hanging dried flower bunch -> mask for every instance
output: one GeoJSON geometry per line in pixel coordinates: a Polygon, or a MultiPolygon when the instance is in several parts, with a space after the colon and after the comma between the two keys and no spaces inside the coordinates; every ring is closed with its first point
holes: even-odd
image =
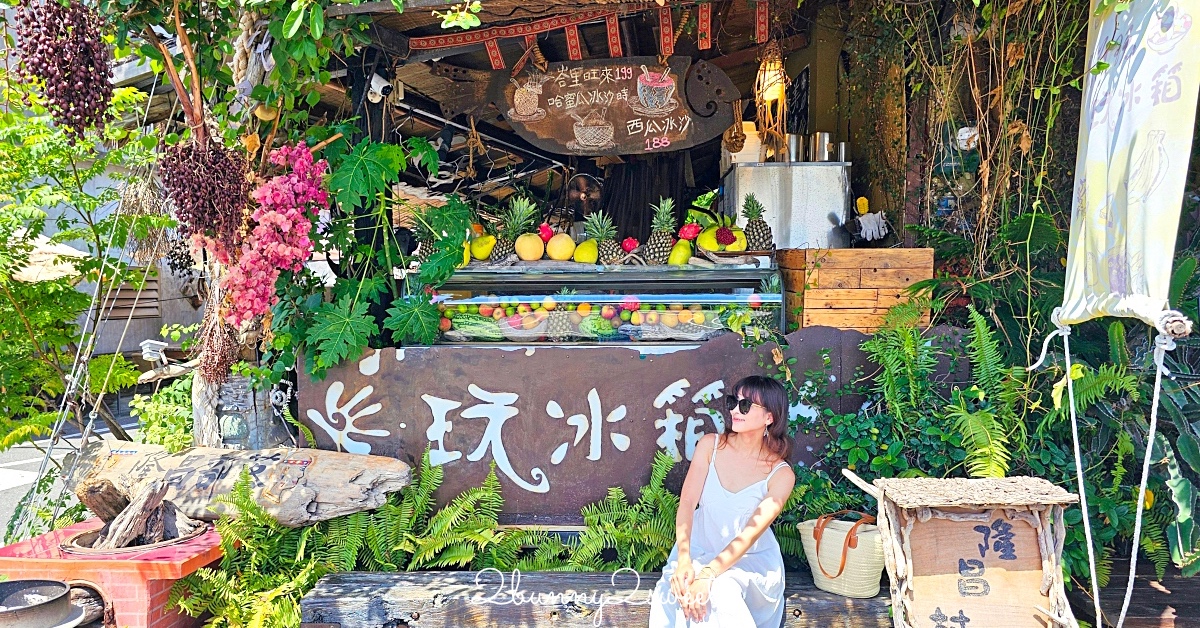
{"type": "Polygon", "coordinates": [[[133,220],[143,219],[145,230],[138,229],[131,233],[128,249],[131,257],[135,262],[144,265],[155,262],[166,255],[172,244],[170,229],[162,226],[163,220],[169,213],[168,205],[155,181],[148,175],[141,175],[127,182],[122,188],[120,198],[120,215],[133,220]]]}
{"type": "Polygon", "coordinates": [[[16,18],[23,72],[29,79],[41,82],[49,110],[56,120],[66,131],[71,141],[80,139],[87,129],[103,124],[113,92],[108,49],[100,35],[100,18],[93,10],[79,2],[62,3],[58,0],[26,0],[18,9],[16,18]]]}
{"type": "Polygon", "coordinates": [[[178,144],[167,149],[159,164],[164,186],[174,205],[181,232],[196,244],[210,250],[221,264],[228,264],[239,247],[252,185],[247,161],[242,154],[224,147],[214,140],[178,144]]]}
{"type": "Polygon", "coordinates": [[[218,314],[220,307],[209,307],[202,322],[198,340],[200,362],[198,368],[201,377],[210,384],[219,385],[227,381],[234,365],[239,360],[241,347],[235,331],[224,322],[224,317],[218,314]]]}

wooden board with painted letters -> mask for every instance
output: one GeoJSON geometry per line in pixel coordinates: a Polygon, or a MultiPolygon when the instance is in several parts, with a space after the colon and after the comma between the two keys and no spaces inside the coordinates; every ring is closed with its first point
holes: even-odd
{"type": "Polygon", "coordinates": [[[947,509],[973,520],[956,521],[934,517],[924,522],[914,520],[911,536],[913,575],[911,583],[912,599],[910,609],[914,626],[934,628],[978,628],[982,626],[1013,628],[1047,628],[1046,617],[1035,607],[1050,608],[1049,596],[1041,592],[1043,574],[1037,532],[1028,521],[1020,518],[1010,519],[1003,510],[973,512],[960,509],[947,509]]]}

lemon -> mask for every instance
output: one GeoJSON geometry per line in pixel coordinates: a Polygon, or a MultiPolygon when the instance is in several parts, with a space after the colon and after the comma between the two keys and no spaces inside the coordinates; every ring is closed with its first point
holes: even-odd
{"type": "Polygon", "coordinates": [[[578,263],[595,264],[598,260],[598,241],[594,238],[583,241],[576,246],[573,256],[573,260],[578,263]]]}
{"type": "Polygon", "coordinates": [[[470,252],[473,257],[478,260],[486,260],[490,258],[493,249],[496,243],[496,238],[491,235],[484,235],[471,240],[470,246],[470,252]]]}

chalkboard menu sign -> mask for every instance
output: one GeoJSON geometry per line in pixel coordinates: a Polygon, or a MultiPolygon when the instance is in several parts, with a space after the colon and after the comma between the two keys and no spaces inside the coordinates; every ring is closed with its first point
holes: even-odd
{"type": "Polygon", "coordinates": [[[693,65],[688,57],[674,56],[664,66],[653,56],[554,63],[544,73],[531,67],[515,76],[495,85],[503,92],[494,96],[505,118],[519,135],[539,148],[558,153],[592,156],[666,152],[690,147],[718,136],[733,123],[731,102],[741,96],[726,75],[717,68],[703,61],[693,65]]]}

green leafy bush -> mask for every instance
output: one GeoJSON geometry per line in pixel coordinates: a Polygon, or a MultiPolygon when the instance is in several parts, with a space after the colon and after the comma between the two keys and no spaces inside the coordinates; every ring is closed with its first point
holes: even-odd
{"type": "Polygon", "coordinates": [[[141,442],[165,446],[170,453],[176,453],[193,445],[193,416],[191,392],[194,373],[189,373],[149,396],[137,395],[130,401],[131,415],[139,419],[141,442]]]}

